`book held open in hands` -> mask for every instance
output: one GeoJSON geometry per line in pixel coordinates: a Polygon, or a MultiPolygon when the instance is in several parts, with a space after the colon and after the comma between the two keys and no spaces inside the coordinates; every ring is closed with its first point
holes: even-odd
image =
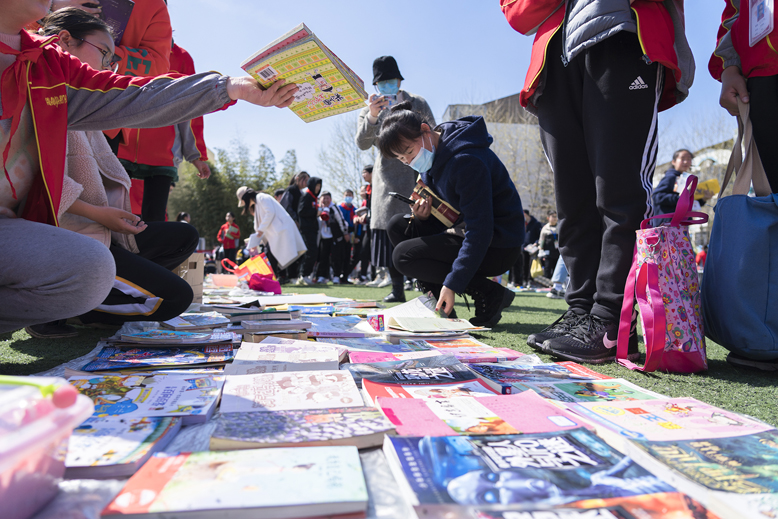
{"type": "Polygon", "coordinates": [[[305,122],[309,122],[354,110],[364,107],[367,94],[364,89],[364,82],[317,38],[305,24],[301,24],[261,49],[242,63],[241,68],[254,77],[262,87],[267,88],[280,79],[297,84],[298,90],[295,95],[295,100],[289,108],[305,122]]]}

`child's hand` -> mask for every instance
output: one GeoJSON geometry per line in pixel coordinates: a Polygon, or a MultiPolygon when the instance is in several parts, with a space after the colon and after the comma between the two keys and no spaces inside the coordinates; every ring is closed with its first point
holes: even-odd
{"type": "Polygon", "coordinates": [[[285,80],[282,79],[277,81],[267,89],[263,89],[256,80],[249,76],[243,77],[229,77],[227,83],[227,92],[229,97],[234,100],[243,100],[256,105],[266,107],[275,106],[279,108],[284,108],[290,106],[294,101],[294,93],[299,89],[295,83],[285,84],[285,80]]]}
{"type": "Polygon", "coordinates": [[[147,228],[147,224],[140,220],[140,217],[126,211],[112,207],[96,207],[94,213],[94,220],[103,225],[112,231],[124,234],[138,234],[147,228]]]}
{"type": "Polygon", "coordinates": [[[729,66],[722,72],[721,79],[720,105],[728,111],[732,116],[738,116],[739,112],[737,98],[739,98],[745,103],[749,102],[747,86],[746,81],[739,67],[737,66],[729,66]]]}
{"type": "Polygon", "coordinates": [[[198,177],[201,179],[206,179],[210,177],[211,173],[210,169],[207,163],[199,159],[197,159],[192,162],[192,165],[197,169],[198,173],[198,177]]]}
{"type": "Polygon", "coordinates": [[[412,212],[414,216],[420,220],[427,220],[431,213],[431,206],[427,199],[421,198],[417,199],[412,207],[412,212]]]}
{"type": "Polygon", "coordinates": [[[385,98],[384,96],[372,94],[369,98],[368,106],[369,106],[370,115],[375,118],[378,117],[379,113],[384,109],[388,107],[389,102],[385,98]]]}
{"type": "Polygon", "coordinates": [[[450,315],[450,314],[454,307],[455,294],[449,287],[443,286],[440,292],[440,294],[435,310],[439,312],[443,312],[446,316],[450,315]]]}

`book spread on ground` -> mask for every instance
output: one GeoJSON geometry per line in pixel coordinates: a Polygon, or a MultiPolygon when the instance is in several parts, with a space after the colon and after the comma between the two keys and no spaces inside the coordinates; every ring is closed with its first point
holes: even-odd
{"type": "Polygon", "coordinates": [[[217,312],[210,312],[206,313],[186,313],[167,321],[160,323],[166,327],[178,331],[187,331],[209,329],[226,326],[230,324],[230,319],[217,312]]]}
{"type": "Polygon", "coordinates": [[[317,345],[309,341],[297,341],[286,339],[291,342],[299,344],[279,344],[266,341],[259,343],[243,343],[237,353],[233,362],[225,368],[225,375],[238,375],[294,371],[338,370],[342,351],[333,345],[317,345]]]}
{"type": "Polygon", "coordinates": [[[331,305],[313,305],[309,306],[297,305],[290,305],[289,308],[294,309],[298,311],[303,315],[331,315],[335,311],[335,307],[331,305]]]}
{"type": "Polygon", "coordinates": [[[662,395],[640,387],[624,379],[608,379],[606,380],[560,380],[548,382],[529,382],[513,383],[515,390],[530,389],[547,399],[568,403],[581,402],[598,402],[603,403],[621,401],[637,401],[667,398],[662,395]]]}
{"type": "Polygon", "coordinates": [[[431,214],[449,228],[456,224],[460,216],[460,212],[433,192],[419,177],[410,198],[415,201],[422,198],[428,200],[431,206],[431,214]]]}
{"type": "Polygon", "coordinates": [[[465,331],[482,330],[485,328],[472,325],[470,322],[464,319],[449,319],[437,317],[388,317],[386,325],[391,328],[417,333],[456,331],[465,331]]]}
{"type": "Polygon", "coordinates": [[[314,341],[310,339],[305,339],[299,340],[276,337],[277,336],[269,336],[261,342],[267,345],[273,344],[306,349],[324,349],[329,348],[337,350],[340,362],[343,362],[347,360],[348,349],[344,346],[336,343],[329,343],[325,341],[318,340],[314,341]]]}
{"type": "Polygon", "coordinates": [[[135,3],[133,0],[100,0],[99,6],[101,9],[98,17],[105,22],[111,29],[114,39],[115,45],[120,45],[122,37],[127,25],[135,3]]]}
{"type": "Polygon", "coordinates": [[[401,360],[408,360],[425,358],[442,355],[441,351],[433,350],[426,350],[422,351],[400,352],[395,353],[383,352],[368,352],[354,351],[349,353],[349,359],[351,363],[374,363],[401,360]]]}
{"type": "Polygon", "coordinates": [[[305,330],[289,330],[287,331],[250,332],[243,332],[242,335],[243,342],[259,343],[263,342],[269,338],[280,338],[294,340],[305,340],[309,337],[305,330]]]}
{"type": "Polygon", "coordinates": [[[434,297],[427,295],[422,295],[408,302],[386,309],[372,311],[367,315],[367,319],[371,327],[377,331],[384,331],[388,326],[388,322],[390,318],[398,317],[419,318],[436,318],[440,315],[434,310],[437,302],[434,297]]]}
{"type": "Polygon", "coordinates": [[[65,462],[67,478],[84,479],[94,479],[130,476],[155,452],[164,448],[181,428],[181,418],[151,417],[120,419],[116,418],[99,418],[93,417],[88,419],[75,429],[68,442],[67,456],[65,462]]]}
{"type": "Polygon", "coordinates": [[[604,379],[611,378],[600,374],[573,362],[562,362],[560,363],[534,364],[514,363],[474,363],[470,366],[479,376],[507,386],[515,387],[518,391],[525,391],[528,386],[521,384],[528,382],[545,382],[604,379]]]}
{"type": "Polygon", "coordinates": [[[462,382],[457,381],[451,382],[439,376],[436,383],[419,384],[374,382],[368,379],[363,379],[362,392],[367,402],[374,404],[377,397],[404,398],[441,399],[459,396],[467,396],[478,397],[493,396],[499,393],[490,388],[485,382],[479,379],[462,382]]]}
{"type": "Polygon", "coordinates": [[[386,437],[384,450],[395,478],[420,516],[443,516],[447,512],[458,512],[464,506],[482,507],[499,511],[508,505],[515,510],[545,508],[568,505],[584,500],[613,498],[674,491],[671,487],[605,443],[590,431],[579,428],[565,431],[500,436],[386,437]]]}
{"type": "Polygon", "coordinates": [[[255,375],[240,375],[228,376],[224,386],[222,402],[220,409],[222,413],[241,412],[253,412],[363,406],[363,401],[350,373],[346,371],[306,371],[302,372],[270,373],[255,375]]]}
{"type": "Polygon", "coordinates": [[[347,407],[256,413],[221,413],[216,421],[216,427],[211,437],[210,444],[211,450],[225,450],[291,446],[337,445],[353,445],[359,448],[377,447],[382,444],[384,434],[394,431],[394,427],[379,410],[371,407],[347,407]]]}
{"type": "Polygon", "coordinates": [[[348,338],[352,337],[356,338],[365,337],[366,334],[362,331],[355,329],[355,326],[363,320],[357,316],[337,317],[321,317],[307,316],[312,325],[308,330],[308,336],[313,337],[348,338]]]}
{"type": "Polygon", "coordinates": [[[388,418],[397,428],[397,434],[407,436],[493,435],[548,432],[571,429],[584,426],[583,420],[573,413],[547,402],[532,391],[520,394],[477,398],[469,397],[461,397],[434,399],[377,398],[377,404],[388,418]]]}
{"type": "MultiPolygon", "coordinates": [[[[394,374],[397,370],[408,369],[453,368],[459,371],[461,364],[455,357],[448,355],[437,355],[437,356],[408,360],[397,360],[375,363],[346,363],[341,365],[340,369],[349,371],[352,375],[358,387],[361,387],[363,377],[386,382],[397,381],[394,374]]],[[[475,378],[472,372],[460,372],[457,376],[471,380],[475,378]]]]}
{"type": "Polygon", "coordinates": [[[421,340],[416,340],[402,339],[401,343],[418,348],[432,348],[444,354],[450,354],[455,356],[462,362],[468,363],[485,362],[493,362],[514,361],[525,354],[506,348],[495,348],[476,340],[471,337],[466,338],[436,339],[432,338],[421,340]]]}
{"type": "Polygon", "coordinates": [[[350,352],[354,351],[373,352],[405,352],[416,351],[410,347],[403,345],[396,345],[377,337],[351,338],[332,338],[320,337],[316,339],[318,343],[336,344],[344,347],[350,352]]]}
{"type": "Polygon", "coordinates": [[[234,519],[311,517],[364,512],[367,507],[368,496],[357,448],[349,446],[305,447],[244,450],[236,452],[197,452],[174,455],[156,454],[129,480],[124,488],[101,513],[102,517],[190,517],[220,516],[234,519]]]}
{"type": "Polygon", "coordinates": [[[113,346],[104,347],[93,360],[81,368],[85,372],[127,369],[136,369],[186,367],[209,365],[223,365],[234,358],[233,348],[231,344],[222,345],[169,347],[161,348],[120,348],[113,346]]]}
{"type": "Polygon", "coordinates": [[[225,377],[201,375],[143,375],[120,376],[100,375],[70,377],[68,381],[83,394],[91,398],[95,405],[94,417],[112,417],[131,418],[151,416],[160,416],[183,417],[183,425],[205,422],[210,418],[218,401],[225,377]]]}
{"type": "Polygon", "coordinates": [[[147,348],[160,347],[164,347],[175,344],[199,345],[218,344],[222,343],[227,344],[239,342],[239,336],[229,331],[223,332],[185,332],[179,331],[158,329],[129,334],[124,334],[117,338],[111,338],[107,341],[115,346],[125,348],[142,346],[147,348]]]}
{"type": "Polygon", "coordinates": [[[312,324],[310,321],[298,320],[288,319],[290,320],[245,320],[241,321],[241,327],[247,331],[256,332],[261,332],[283,330],[305,330],[311,328],[312,324]]]}

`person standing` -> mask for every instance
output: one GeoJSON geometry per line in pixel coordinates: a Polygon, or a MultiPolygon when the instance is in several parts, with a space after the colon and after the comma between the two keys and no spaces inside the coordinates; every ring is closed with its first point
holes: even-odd
{"type": "Polygon", "coordinates": [[[342,273],[339,280],[339,284],[351,284],[347,279],[353,268],[352,255],[354,258],[353,262],[356,263],[361,248],[361,244],[356,234],[356,227],[354,220],[356,213],[356,208],[353,203],[354,197],[354,192],[350,189],[344,190],[344,201],[338,207],[348,228],[349,241],[345,245],[342,265],[340,269],[342,273]]]}
{"type": "MultiPolygon", "coordinates": [[[[675,212],[679,196],[686,184],[680,185],[679,180],[688,175],[694,156],[689,150],[683,149],[679,149],[674,152],[671,163],[672,167],[665,172],[665,175],[655,189],[652,196],[655,214],[671,214],[675,212]]],[[[698,201],[700,205],[704,205],[706,201],[711,199],[714,194],[712,191],[698,188],[697,191],[704,197],[698,201]]],[[[660,225],[671,220],[665,219],[659,220],[654,224],[660,225]]]]}
{"type": "Polygon", "coordinates": [[[307,187],[300,197],[297,212],[300,232],[307,250],[304,259],[301,265],[297,284],[314,284],[313,274],[318,255],[319,227],[319,219],[320,211],[318,198],[322,185],[322,180],[317,177],[309,177],[307,187]]]}
{"type": "Polygon", "coordinates": [[[304,171],[301,171],[292,177],[283,195],[279,201],[299,228],[299,224],[298,209],[302,192],[306,187],[310,178],[308,173],[304,171]]]}
{"type": "Polygon", "coordinates": [[[220,228],[217,235],[217,241],[222,244],[224,252],[224,258],[228,259],[234,263],[236,261],[236,257],[240,241],[240,231],[239,227],[235,221],[235,215],[231,212],[227,212],[225,218],[225,223],[220,228]]]}
{"type": "MultiPolygon", "coordinates": [[[[416,183],[417,173],[394,157],[379,154],[372,173],[371,216],[371,254],[372,264],[377,268],[386,268],[389,274],[375,285],[381,287],[391,284],[393,290],[384,300],[388,302],[405,302],[404,277],[395,267],[392,261],[393,246],[388,237],[389,222],[394,215],[408,213],[408,206],[388,195],[389,192],[398,192],[409,197],[416,183]]],[[[359,114],[356,142],[360,150],[367,150],[377,144],[377,137],[383,121],[386,117],[390,106],[406,101],[411,103],[412,111],[419,113],[424,121],[431,127],[436,126],[433,114],[425,99],[400,89],[403,79],[395,59],[391,56],[381,56],[373,62],[373,83],[380,95],[370,95],[368,107],[363,108],[359,114]]]]}
{"type": "Polygon", "coordinates": [[[540,250],[539,255],[542,259],[544,272],[544,277],[551,280],[559,256],[558,243],[558,233],[557,229],[558,217],[556,211],[549,211],[547,218],[547,224],[543,226],[539,235],[538,244],[540,250]]]}

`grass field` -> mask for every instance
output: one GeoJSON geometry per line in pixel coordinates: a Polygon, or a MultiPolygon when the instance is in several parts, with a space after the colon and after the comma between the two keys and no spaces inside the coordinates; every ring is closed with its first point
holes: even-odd
{"type": "MultiPolygon", "coordinates": [[[[753,416],[778,427],[778,372],[768,373],[734,367],[725,362],[727,350],[708,341],[709,370],[703,374],[687,375],[657,373],[644,374],[611,364],[591,366],[595,370],[613,377],[622,377],[645,388],[673,397],[689,396],[723,408],[753,416]]],[[[10,334],[0,334],[0,374],[25,375],[43,371],[89,352],[100,338],[111,335],[113,331],[82,328],[79,337],[73,339],[41,340],[32,338],[22,330],[10,334]]],[[[557,318],[566,308],[564,301],[547,299],[543,293],[519,293],[495,330],[477,335],[481,341],[496,347],[506,347],[525,353],[538,353],[526,344],[527,336],[542,329],[557,318]]],[[[285,287],[285,292],[314,293],[326,292],[330,296],[360,299],[380,299],[389,292],[388,288],[378,289],[355,286],[328,286],[314,287],[285,287]]],[[[467,318],[472,315],[463,302],[458,298],[456,309],[459,317],[467,318]]],[[[541,353],[540,358],[547,361],[560,360],[541,353]]],[[[408,299],[417,296],[419,292],[406,292],[408,299]]]]}

